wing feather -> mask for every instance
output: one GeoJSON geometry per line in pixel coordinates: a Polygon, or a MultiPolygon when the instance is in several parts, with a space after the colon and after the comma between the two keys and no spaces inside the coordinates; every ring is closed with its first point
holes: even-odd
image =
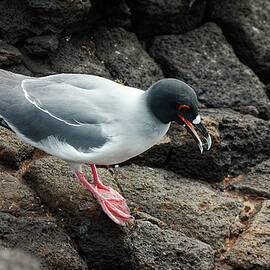
{"type": "Polygon", "coordinates": [[[24,77],[16,81],[10,77],[12,87],[6,84],[0,83],[0,98],[3,97],[0,110],[0,114],[8,125],[12,127],[25,138],[36,143],[52,136],[59,140],[69,144],[76,149],[84,150],[85,152],[90,151],[95,148],[102,147],[106,142],[110,140],[110,134],[104,134],[102,125],[109,124],[110,120],[108,117],[106,109],[108,105],[104,99],[104,92],[109,91],[116,87],[116,83],[94,76],[65,74],[57,75],[40,78],[33,78],[29,79],[24,77]],[[10,94],[4,93],[4,88],[7,88],[10,94]]]}

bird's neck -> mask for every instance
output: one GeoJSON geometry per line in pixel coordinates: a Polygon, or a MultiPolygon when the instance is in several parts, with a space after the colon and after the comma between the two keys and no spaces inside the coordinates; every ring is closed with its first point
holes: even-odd
{"type": "Polygon", "coordinates": [[[145,95],[146,105],[149,110],[158,120],[164,124],[167,124],[171,122],[171,117],[168,113],[168,110],[166,110],[166,101],[160,97],[158,93],[149,88],[144,94],[145,95]]]}

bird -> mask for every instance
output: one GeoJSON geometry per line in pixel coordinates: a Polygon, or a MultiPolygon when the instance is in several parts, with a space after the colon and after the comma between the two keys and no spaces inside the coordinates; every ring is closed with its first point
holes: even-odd
{"type": "Polygon", "coordinates": [[[150,148],[162,139],[173,121],[184,127],[191,134],[202,153],[205,147],[208,151],[212,145],[211,136],[202,122],[199,112],[197,95],[193,89],[183,81],[172,78],[167,78],[159,80],[149,87],[146,91],[121,84],[109,79],[89,74],[57,74],[41,77],[31,77],[0,69],[0,125],[13,131],[19,139],[29,144],[63,160],[69,164],[77,180],[89,189],[97,200],[108,217],[117,224],[124,225],[133,219],[126,201],[121,194],[110,187],[103,184],[98,175],[96,165],[109,165],[118,164],[138,155],[150,148]],[[87,181],[82,170],[82,164],[90,164],[93,174],[93,182],[87,181]],[[202,134],[205,144],[202,143],[197,131],[202,134]]]}

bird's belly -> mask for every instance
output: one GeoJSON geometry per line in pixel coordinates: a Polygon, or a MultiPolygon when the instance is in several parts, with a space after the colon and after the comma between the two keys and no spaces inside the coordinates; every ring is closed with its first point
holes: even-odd
{"type": "Polygon", "coordinates": [[[43,150],[48,153],[58,157],[69,162],[78,163],[88,163],[100,165],[111,165],[120,163],[140,154],[148,149],[161,140],[161,139],[166,133],[169,127],[169,124],[164,124],[156,128],[149,127],[147,130],[144,124],[144,129],[139,129],[139,127],[127,128],[122,134],[110,137],[112,138],[100,148],[93,148],[88,150],[76,149],[67,143],[59,140],[53,137],[41,141],[35,146],[43,150]]]}
{"type": "Polygon", "coordinates": [[[123,136],[120,138],[113,139],[112,142],[108,143],[104,148],[100,149],[100,154],[97,152],[93,157],[93,161],[95,161],[95,164],[102,165],[108,165],[117,164],[125,161],[142,153],[150,148],[154,145],[159,142],[166,133],[169,127],[169,124],[165,125],[158,129],[153,129],[139,133],[137,129],[136,132],[132,133],[132,129],[128,135],[123,136]],[[145,136],[146,133],[149,136],[145,136]]]}
{"type": "Polygon", "coordinates": [[[109,165],[121,163],[125,161],[142,153],[152,147],[155,143],[150,143],[146,144],[144,143],[142,147],[142,143],[140,144],[129,142],[130,143],[124,144],[124,143],[119,146],[118,150],[111,149],[111,151],[107,151],[105,155],[93,157],[93,160],[95,164],[100,165],[109,165]]]}

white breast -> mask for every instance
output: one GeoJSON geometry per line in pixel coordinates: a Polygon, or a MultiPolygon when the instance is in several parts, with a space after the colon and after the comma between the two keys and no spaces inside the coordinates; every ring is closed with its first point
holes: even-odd
{"type": "Polygon", "coordinates": [[[103,130],[104,134],[109,134],[111,141],[101,148],[96,150],[92,157],[95,164],[107,164],[105,165],[120,163],[145,151],[160,141],[169,129],[170,124],[165,124],[159,121],[148,109],[146,105],[146,101],[144,99],[144,95],[135,93],[132,97],[128,96],[129,100],[125,102],[122,102],[123,106],[120,111],[121,118],[117,119],[109,126],[104,126],[103,130]]]}

